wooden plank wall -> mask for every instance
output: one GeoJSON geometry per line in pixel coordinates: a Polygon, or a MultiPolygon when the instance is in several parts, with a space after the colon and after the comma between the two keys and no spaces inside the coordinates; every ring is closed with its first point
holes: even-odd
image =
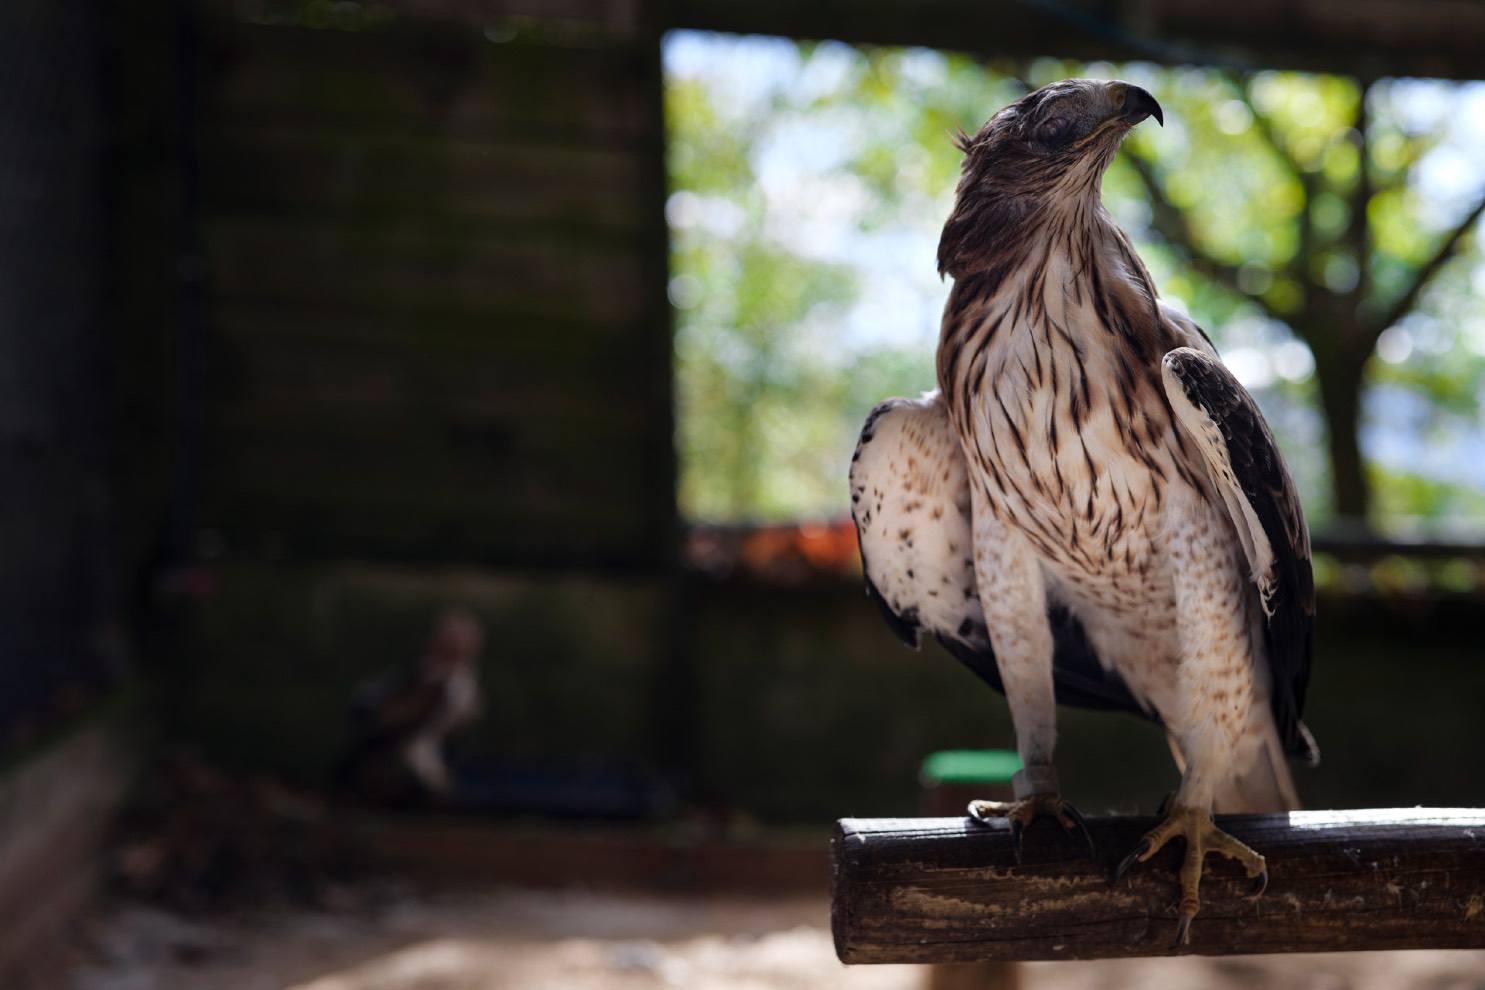
{"type": "Polygon", "coordinates": [[[188,0],[196,14],[196,129],[205,336],[199,495],[193,509],[194,561],[211,571],[181,615],[170,704],[174,730],[232,769],[275,772],[300,782],[318,783],[350,742],[346,708],[356,681],[417,655],[437,610],[459,602],[486,623],[487,718],[464,741],[472,758],[621,759],[653,766],[665,758],[661,691],[674,660],[677,564],[660,41],[641,2],[587,0],[509,8],[400,0],[388,5],[188,0]]]}
{"type": "Polygon", "coordinates": [[[201,527],[230,557],[358,558],[494,565],[666,569],[672,560],[675,523],[659,36],[597,19],[580,30],[553,31],[529,17],[483,32],[478,24],[399,16],[363,31],[244,23],[211,4],[202,9],[199,128],[208,361],[201,527]]]}

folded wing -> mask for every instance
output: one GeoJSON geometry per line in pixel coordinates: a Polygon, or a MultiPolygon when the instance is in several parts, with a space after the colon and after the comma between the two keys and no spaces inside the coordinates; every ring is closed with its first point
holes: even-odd
{"type": "Polygon", "coordinates": [[[1254,400],[1214,354],[1184,346],[1166,354],[1162,363],[1164,388],[1180,429],[1200,452],[1238,533],[1265,617],[1265,642],[1273,681],[1272,702],[1278,731],[1287,754],[1313,764],[1319,751],[1300,718],[1312,666],[1315,599],[1308,532],[1299,498],[1282,456],[1254,400]]]}
{"type": "MultiPolygon", "coordinates": [[[[850,492],[868,590],[899,639],[916,649],[923,630],[935,635],[943,645],[997,691],[1004,692],[980,603],[974,573],[969,481],[962,449],[940,398],[935,394],[918,400],[890,399],[876,406],[867,418],[850,469],[850,492]]],[[[1054,604],[1047,615],[1054,637],[1054,683],[1058,702],[1084,708],[1125,711],[1155,720],[1153,712],[1134,698],[1120,677],[1100,664],[1080,622],[1067,608],[1054,604]]]]}

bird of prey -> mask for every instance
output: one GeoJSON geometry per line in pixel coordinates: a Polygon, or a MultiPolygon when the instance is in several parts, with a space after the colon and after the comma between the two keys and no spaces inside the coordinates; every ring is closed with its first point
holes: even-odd
{"type": "Polygon", "coordinates": [[[1124,82],[1071,79],[1040,88],[997,113],[973,136],[957,135],[964,157],[955,200],[938,248],[939,274],[953,277],[937,349],[937,390],[918,400],[888,399],[869,413],[850,471],[851,499],[868,586],[894,631],[913,647],[926,630],[1007,698],[1023,768],[1013,780],[1014,803],[974,803],[972,815],[1007,815],[1019,853],[1022,830],[1038,815],[1081,827],[1081,816],[1060,794],[1053,762],[1055,703],[1133,713],[1163,726],[1182,776],[1161,821],[1121,864],[1116,877],[1179,835],[1185,843],[1177,942],[1187,942],[1207,851],[1238,860],[1260,891],[1268,878],[1263,857],[1216,827],[1212,812],[1281,811],[1299,805],[1286,757],[1314,763],[1319,753],[1300,716],[1311,665],[1314,601],[1308,531],[1290,474],[1253,399],[1221,362],[1202,329],[1159,300],[1148,270],[1100,200],[1102,175],[1131,127],[1163,111],[1149,92],[1124,82]]]}
{"type": "Polygon", "coordinates": [[[339,785],[367,798],[397,802],[447,798],[454,784],[442,751],[445,737],[477,719],[483,703],[478,679],[478,660],[483,641],[483,625],[473,613],[453,607],[439,615],[423,653],[412,662],[391,669],[356,686],[351,711],[357,727],[357,740],[334,773],[339,785]]]}

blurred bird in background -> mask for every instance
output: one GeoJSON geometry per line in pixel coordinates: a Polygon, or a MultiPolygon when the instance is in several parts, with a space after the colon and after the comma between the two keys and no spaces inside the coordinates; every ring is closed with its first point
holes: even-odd
{"type": "Polygon", "coordinates": [[[453,607],[439,615],[423,653],[410,663],[390,670],[357,685],[352,698],[352,716],[356,731],[355,743],[334,774],[338,788],[369,800],[394,803],[418,803],[448,799],[455,782],[444,757],[444,742],[451,733],[472,723],[482,711],[478,664],[484,636],[482,624],[472,612],[453,607]]]}

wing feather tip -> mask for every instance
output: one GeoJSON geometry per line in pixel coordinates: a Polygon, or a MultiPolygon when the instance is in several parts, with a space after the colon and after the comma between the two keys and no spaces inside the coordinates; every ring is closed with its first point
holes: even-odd
{"type": "Polygon", "coordinates": [[[910,608],[898,613],[881,593],[873,581],[867,578],[865,582],[866,593],[877,607],[889,628],[900,641],[913,650],[921,649],[921,627],[918,621],[916,608],[910,608]]]}
{"type": "Polygon", "coordinates": [[[1319,765],[1321,756],[1316,740],[1306,725],[1301,721],[1296,720],[1291,739],[1287,748],[1290,755],[1306,767],[1314,767],[1319,765]]]}

